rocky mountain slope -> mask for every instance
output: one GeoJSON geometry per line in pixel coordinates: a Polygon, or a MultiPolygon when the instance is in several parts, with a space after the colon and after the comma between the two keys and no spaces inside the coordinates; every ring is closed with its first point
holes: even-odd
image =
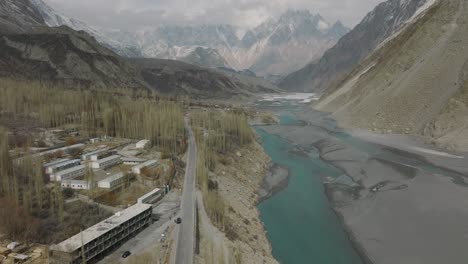
{"type": "Polygon", "coordinates": [[[131,65],[111,51],[101,46],[95,39],[85,32],[78,32],[64,26],[59,28],[50,28],[44,27],[34,32],[0,35],[0,76],[4,77],[23,78],[34,80],[55,81],[66,84],[87,87],[93,86],[102,87],[144,87],[143,83],[138,79],[138,74],[131,65]]]}
{"type": "Polygon", "coordinates": [[[352,30],[340,39],[338,43],[324,54],[321,58],[312,61],[303,68],[290,74],[280,81],[279,86],[285,90],[322,92],[330,86],[335,81],[344,78],[353,68],[353,67],[364,59],[376,49],[379,45],[409,22],[433,0],[389,0],[380,4],[371,12],[352,30]]]}
{"type": "Polygon", "coordinates": [[[332,25],[319,15],[313,15],[308,11],[288,11],[277,20],[271,19],[253,29],[247,31],[243,36],[238,34],[241,29],[228,25],[176,26],[170,25],[158,27],[154,29],[135,32],[128,32],[117,30],[102,30],[98,34],[102,36],[102,40],[119,53],[125,56],[128,49],[138,50],[142,56],[152,58],[175,59],[210,67],[218,67],[224,62],[223,66],[238,69],[251,69],[260,75],[283,74],[299,69],[312,59],[319,58],[323,52],[335,44],[348,30],[339,22],[332,25]],[[201,57],[197,60],[193,60],[193,57],[201,57]]]}
{"type": "Polygon", "coordinates": [[[249,97],[257,93],[265,93],[274,92],[278,89],[270,85],[266,85],[253,79],[242,79],[235,76],[231,77],[217,70],[204,68],[178,61],[173,60],[153,59],[137,58],[139,59],[129,59],[137,68],[141,75],[143,80],[151,87],[164,94],[172,94],[189,96],[193,98],[205,99],[216,98],[234,98],[249,97]]]}
{"type": "Polygon", "coordinates": [[[0,3],[0,33],[17,32],[24,32],[30,30],[34,27],[44,25],[45,23],[44,19],[40,11],[34,3],[29,0],[2,0],[0,3]]]}
{"type": "Polygon", "coordinates": [[[364,128],[385,133],[403,133],[424,135],[440,146],[462,151],[468,151],[468,11],[468,2],[463,0],[443,0],[436,3],[398,34],[391,39],[359,65],[343,82],[331,88],[316,106],[320,110],[331,111],[346,126],[364,128]]]}

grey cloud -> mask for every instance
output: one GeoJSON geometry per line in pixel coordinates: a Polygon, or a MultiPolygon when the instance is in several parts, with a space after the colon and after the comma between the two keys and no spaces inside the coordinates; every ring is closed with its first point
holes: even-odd
{"type": "Polygon", "coordinates": [[[269,17],[276,17],[289,8],[296,9],[308,9],[314,13],[318,13],[331,22],[340,20],[346,25],[351,27],[358,23],[373,7],[384,0],[78,0],[45,0],[48,4],[69,16],[83,20],[92,25],[101,27],[131,30],[136,30],[164,24],[231,24],[246,28],[255,26],[269,17]]]}

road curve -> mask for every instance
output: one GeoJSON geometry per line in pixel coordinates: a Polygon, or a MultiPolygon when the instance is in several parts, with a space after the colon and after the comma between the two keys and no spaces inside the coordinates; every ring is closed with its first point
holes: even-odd
{"type": "Polygon", "coordinates": [[[193,264],[194,257],[195,235],[195,225],[196,187],[196,174],[197,150],[194,135],[189,123],[189,118],[185,117],[185,125],[188,132],[188,143],[187,160],[184,180],[184,184],[181,203],[181,214],[182,222],[177,229],[177,238],[175,256],[173,263],[178,264],[193,264]]]}

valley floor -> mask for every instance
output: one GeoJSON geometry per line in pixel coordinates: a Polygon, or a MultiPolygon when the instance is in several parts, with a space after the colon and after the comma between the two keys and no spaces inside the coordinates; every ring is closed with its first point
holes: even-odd
{"type": "Polygon", "coordinates": [[[301,107],[293,113],[302,124],[284,126],[276,125],[265,127],[268,133],[279,135],[308,152],[317,150],[321,159],[342,171],[343,175],[339,177],[326,179],[327,194],[331,204],[340,217],[351,238],[366,262],[387,264],[400,263],[418,264],[465,263],[468,253],[464,248],[468,241],[466,234],[468,213],[468,164],[466,154],[453,154],[428,146],[421,140],[405,136],[378,135],[356,131],[352,135],[336,127],[335,122],[328,115],[306,107],[301,107]]]}

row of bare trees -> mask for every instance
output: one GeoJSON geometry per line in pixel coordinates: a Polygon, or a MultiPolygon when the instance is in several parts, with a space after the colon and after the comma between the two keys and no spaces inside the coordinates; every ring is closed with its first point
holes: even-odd
{"type": "Polygon", "coordinates": [[[165,151],[172,152],[179,152],[184,150],[183,140],[185,133],[183,118],[183,110],[181,104],[171,100],[156,99],[152,97],[135,99],[130,96],[112,94],[106,91],[86,90],[65,90],[59,87],[47,86],[39,83],[0,79],[0,90],[2,94],[0,98],[0,113],[12,114],[18,118],[36,118],[44,127],[51,128],[71,124],[80,125],[84,133],[90,136],[106,135],[116,137],[140,139],[145,138],[149,139],[158,147],[165,151]]]}
{"type": "Polygon", "coordinates": [[[199,186],[202,191],[205,206],[208,214],[213,223],[221,229],[226,231],[228,219],[225,218],[226,205],[218,191],[215,177],[210,177],[210,172],[214,172],[217,164],[227,153],[252,142],[254,137],[245,115],[239,112],[228,112],[216,110],[208,111],[200,110],[192,112],[192,125],[194,129],[196,137],[198,149],[197,170],[197,177],[199,186]]]}
{"type": "Polygon", "coordinates": [[[46,214],[55,216],[61,224],[64,220],[64,200],[61,188],[58,184],[50,188],[46,188],[42,165],[42,159],[29,157],[13,162],[9,154],[8,136],[5,129],[0,128],[0,233],[5,234],[10,238],[29,241],[34,239],[40,227],[41,220],[39,216],[46,214]]]}

